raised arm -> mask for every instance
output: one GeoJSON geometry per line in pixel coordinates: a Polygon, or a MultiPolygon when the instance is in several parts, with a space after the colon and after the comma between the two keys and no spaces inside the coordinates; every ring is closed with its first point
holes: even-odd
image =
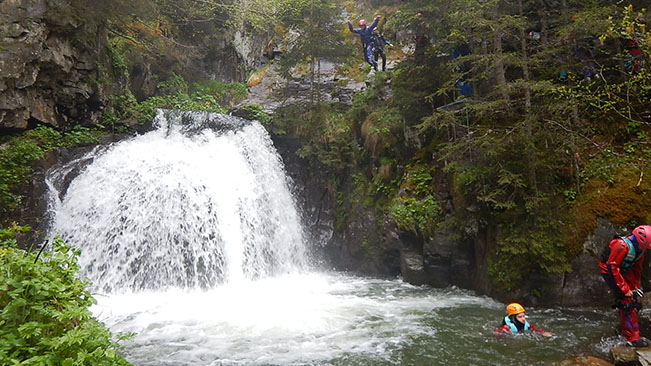
{"type": "Polygon", "coordinates": [[[354,30],[352,24],[350,20],[348,20],[347,23],[348,27],[350,32],[355,33],[359,33],[359,31],[355,29],[354,30]]]}
{"type": "Polygon", "coordinates": [[[374,21],[369,27],[370,30],[374,29],[378,24],[380,17],[379,15],[375,17],[374,21]]]}

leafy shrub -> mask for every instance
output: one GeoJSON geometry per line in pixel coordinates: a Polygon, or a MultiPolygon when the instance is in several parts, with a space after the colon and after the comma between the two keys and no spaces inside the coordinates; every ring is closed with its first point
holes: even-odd
{"type": "Polygon", "coordinates": [[[270,128],[270,125],[272,121],[272,117],[265,111],[263,106],[256,104],[248,104],[243,106],[244,110],[249,117],[256,120],[266,128],[270,128]]]}
{"type": "Polygon", "coordinates": [[[139,103],[129,89],[125,88],[121,94],[112,95],[109,99],[114,112],[103,113],[103,121],[108,125],[113,126],[120,121],[134,120],[141,124],[149,123],[153,118],[157,109],[161,108],[170,109],[224,113],[228,112],[228,105],[239,102],[245,98],[247,92],[246,85],[242,83],[223,83],[211,80],[200,83],[194,83],[191,88],[187,81],[180,75],[173,73],[168,79],[158,83],[157,88],[160,95],[150,97],[139,103]]]}
{"type": "Polygon", "coordinates": [[[183,93],[187,94],[189,90],[189,86],[183,77],[173,72],[172,72],[168,79],[157,84],[157,89],[164,94],[173,95],[171,94],[183,93]]]}
{"type": "Polygon", "coordinates": [[[430,194],[423,199],[413,198],[399,199],[387,209],[399,228],[416,232],[418,231],[427,235],[433,234],[436,225],[441,217],[442,211],[437,201],[430,194]]]}
{"type": "Polygon", "coordinates": [[[246,83],[225,83],[214,80],[208,80],[200,83],[194,83],[193,88],[197,94],[205,94],[214,96],[220,104],[225,105],[229,104],[231,105],[239,103],[245,99],[248,93],[246,83]]]}
{"type": "Polygon", "coordinates": [[[96,302],[85,287],[89,282],[78,278],[79,269],[76,258],[80,252],[65,244],[60,238],[53,239],[51,251],[45,251],[41,254],[34,252],[25,252],[16,248],[15,240],[6,238],[11,234],[3,229],[0,244],[0,359],[0,364],[43,365],[128,365],[127,361],[117,353],[121,347],[111,339],[110,331],[101,323],[94,319],[88,308],[96,302]]]}
{"type": "Polygon", "coordinates": [[[16,186],[27,182],[33,170],[32,165],[38,160],[44,157],[46,153],[62,146],[73,147],[97,143],[97,131],[78,126],[65,133],[61,133],[49,127],[40,126],[19,136],[11,138],[0,151],[0,213],[13,210],[20,204],[21,198],[14,191],[16,186]]]}

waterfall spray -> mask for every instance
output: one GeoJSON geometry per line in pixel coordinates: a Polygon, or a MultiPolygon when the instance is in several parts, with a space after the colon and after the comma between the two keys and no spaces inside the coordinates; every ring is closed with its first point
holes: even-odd
{"type": "Polygon", "coordinates": [[[159,110],[155,119],[154,131],[115,144],[105,149],[96,149],[87,156],[51,170],[48,176],[51,206],[54,214],[49,236],[58,235],[83,251],[79,261],[84,275],[91,279],[96,289],[106,292],[149,290],[173,287],[188,288],[209,288],[227,282],[258,278],[300,270],[306,266],[304,237],[299,217],[281,161],[266,131],[257,123],[226,115],[191,112],[165,111],[159,110]],[[78,163],[92,161],[67,187],[63,187],[67,175],[78,163]]]}

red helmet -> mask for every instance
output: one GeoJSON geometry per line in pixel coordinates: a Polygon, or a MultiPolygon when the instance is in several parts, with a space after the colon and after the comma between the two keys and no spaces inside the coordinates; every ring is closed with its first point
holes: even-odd
{"type": "Polygon", "coordinates": [[[651,226],[647,225],[642,225],[637,227],[633,230],[633,234],[635,237],[639,245],[646,249],[651,249],[651,226]]]}
{"type": "Polygon", "coordinates": [[[367,24],[367,22],[363,19],[362,18],[359,22],[359,26],[361,27],[362,26],[366,26],[367,24]]]}
{"type": "Polygon", "coordinates": [[[422,13],[419,12],[419,14],[418,12],[416,16],[418,17],[422,17],[422,13]]]}

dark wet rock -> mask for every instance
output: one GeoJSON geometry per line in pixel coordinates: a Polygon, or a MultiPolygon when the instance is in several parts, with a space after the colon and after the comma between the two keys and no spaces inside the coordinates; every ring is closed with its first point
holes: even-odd
{"type": "Polygon", "coordinates": [[[584,357],[577,357],[573,359],[560,362],[558,366],[614,366],[613,364],[605,360],[601,359],[591,356],[584,357]]]}
{"type": "MultiPolygon", "coordinates": [[[[565,274],[557,285],[559,294],[559,304],[565,306],[595,305],[607,307],[613,303],[614,299],[608,287],[603,280],[600,274],[597,266],[601,252],[617,233],[625,234],[627,229],[618,227],[604,219],[599,219],[594,234],[587,238],[583,246],[584,250],[582,254],[573,260],[571,264],[572,268],[572,272],[565,274]]],[[[650,278],[643,275],[643,279],[650,278]]]]}
{"type": "Polygon", "coordinates": [[[105,45],[105,29],[91,22],[87,24],[81,23],[73,16],[57,16],[50,9],[62,5],[42,0],[28,0],[19,2],[11,1],[0,2],[0,76],[0,128],[11,129],[25,129],[34,123],[41,123],[56,127],[65,127],[68,121],[73,120],[89,124],[98,123],[103,103],[93,103],[88,100],[101,101],[105,99],[105,92],[99,81],[98,58],[105,45]]]}
{"type": "Polygon", "coordinates": [[[240,130],[244,127],[251,124],[250,120],[234,116],[229,116],[219,113],[202,112],[192,111],[166,110],[160,109],[157,113],[166,118],[162,119],[167,122],[168,126],[165,126],[169,129],[174,128],[179,128],[182,133],[188,136],[193,136],[201,134],[206,130],[211,130],[219,134],[224,133],[229,131],[240,130]]]}
{"type": "Polygon", "coordinates": [[[429,284],[435,276],[427,275],[424,270],[422,254],[413,249],[403,249],[401,252],[401,275],[406,282],[416,285],[420,285],[429,284]]]}
{"type": "Polygon", "coordinates": [[[272,138],[279,153],[283,158],[285,168],[290,178],[294,183],[294,192],[303,213],[303,217],[316,258],[325,259],[322,265],[340,270],[366,274],[396,276],[400,274],[400,252],[402,244],[397,228],[389,218],[373,209],[365,209],[361,207],[353,207],[348,211],[351,212],[348,223],[345,228],[336,228],[336,203],[327,188],[327,178],[322,171],[316,169],[295,153],[301,146],[299,139],[285,135],[273,135],[272,138]]]}
{"type": "Polygon", "coordinates": [[[610,348],[610,356],[612,357],[613,361],[616,366],[648,366],[651,359],[651,347],[645,347],[639,348],[623,346],[619,346],[610,348]]]}

